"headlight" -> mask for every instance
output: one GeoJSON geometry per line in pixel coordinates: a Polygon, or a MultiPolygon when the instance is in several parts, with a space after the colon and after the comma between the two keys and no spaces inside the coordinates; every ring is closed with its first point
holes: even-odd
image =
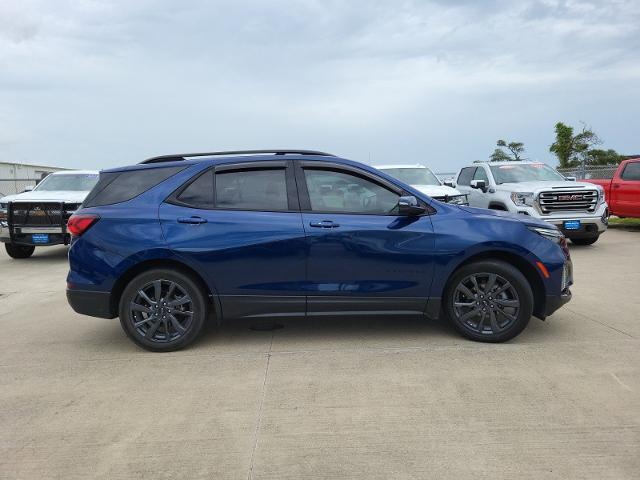
{"type": "Polygon", "coordinates": [[[530,230],[556,243],[560,244],[564,238],[564,234],[560,230],[556,229],[547,228],[539,227],[529,227],[530,230]]]}
{"type": "Polygon", "coordinates": [[[0,220],[6,220],[7,216],[7,212],[8,204],[6,203],[0,203],[0,220]]]}
{"type": "Polygon", "coordinates": [[[458,195],[450,196],[447,197],[448,201],[448,203],[458,205],[468,205],[467,196],[463,194],[462,195],[458,195]]]}
{"type": "Polygon", "coordinates": [[[605,202],[605,194],[603,186],[597,185],[596,186],[598,193],[598,203],[599,205],[605,202]]]}
{"type": "Polygon", "coordinates": [[[533,192],[511,192],[511,198],[515,205],[521,205],[533,206],[534,196],[533,192]]]}

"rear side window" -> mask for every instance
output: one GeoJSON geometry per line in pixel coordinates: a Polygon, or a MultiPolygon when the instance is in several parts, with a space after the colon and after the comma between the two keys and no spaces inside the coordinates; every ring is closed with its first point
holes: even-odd
{"type": "Polygon", "coordinates": [[[101,173],[99,181],[86,198],[83,207],[91,207],[109,205],[128,201],[152,188],[183,169],[185,167],[166,167],[129,171],[101,173]]]}
{"type": "Polygon", "coordinates": [[[622,180],[636,181],[640,181],[640,162],[635,162],[631,163],[628,163],[625,168],[621,176],[622,180]]]}
{"type": "Polygon", "coordinates": [[[223,209],[234,209],[268,211],[277,211],[288,210],[285,169],[249,169],[245,170],[222,171],[215,174],[215,187],[216,207],[223,209]]]}
{"type": "Polygon", "coordinates": [[[214,195],[213,170],[209,170],[199,176],[184,189],[175,199],[181,204],[196,208],[207,209],[214,207],[214,195]]]}
{"type": "Polygon", "coordinates": [[[458,178],[457,183],[459,185],[464,185],[469,186],[474,174],[477,167],[467,167],[462,169],[458,178]]]}

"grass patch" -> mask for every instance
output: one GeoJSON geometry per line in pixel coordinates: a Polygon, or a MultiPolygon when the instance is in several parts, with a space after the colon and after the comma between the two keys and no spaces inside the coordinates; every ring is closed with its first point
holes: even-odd
{"type": "Polygon", "coordinates": [[[609,224],[612,225],[631,226],[635,226],[640,227],[640,218],[625,218],[611,217],[609,220],[609,224]]]}

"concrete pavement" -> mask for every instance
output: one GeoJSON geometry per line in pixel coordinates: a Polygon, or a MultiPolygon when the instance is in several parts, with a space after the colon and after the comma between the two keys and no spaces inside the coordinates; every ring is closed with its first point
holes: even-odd
{"type": "Polygon", "coordinates": [[[368,320],[281,321],[286,328],[267,332],[251,331],[246,324],[211,325],[202,339],[186,351],[164,354],[143,352],[128,341],[116,320],[93,319],[72,313],[65,300],[66,248],[39,249],[31,260],[15,261],[0,252],[0,478],[128,479],[132,478],[283,479],[320,478],[404,479],[555,478],[632,479],[640,476],[640,232],[609,230],[594,247],[572,247],[576,282],[573,301],[544,323],[533,319],[523,334],[509,344],[491,345],[468,342],[443,324],[395,318],[368,320]]]}

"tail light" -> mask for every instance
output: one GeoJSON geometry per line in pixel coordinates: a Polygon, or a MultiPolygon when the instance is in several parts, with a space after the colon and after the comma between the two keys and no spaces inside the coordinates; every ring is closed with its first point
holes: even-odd
{"type": "Polygon", "coordinates": [[[73,214],[69,219],[67,223],[67,229],[72,236],[78,237],[85,233],[88,229],[98,221],[100,217],[94,214],[73,214]]]}

